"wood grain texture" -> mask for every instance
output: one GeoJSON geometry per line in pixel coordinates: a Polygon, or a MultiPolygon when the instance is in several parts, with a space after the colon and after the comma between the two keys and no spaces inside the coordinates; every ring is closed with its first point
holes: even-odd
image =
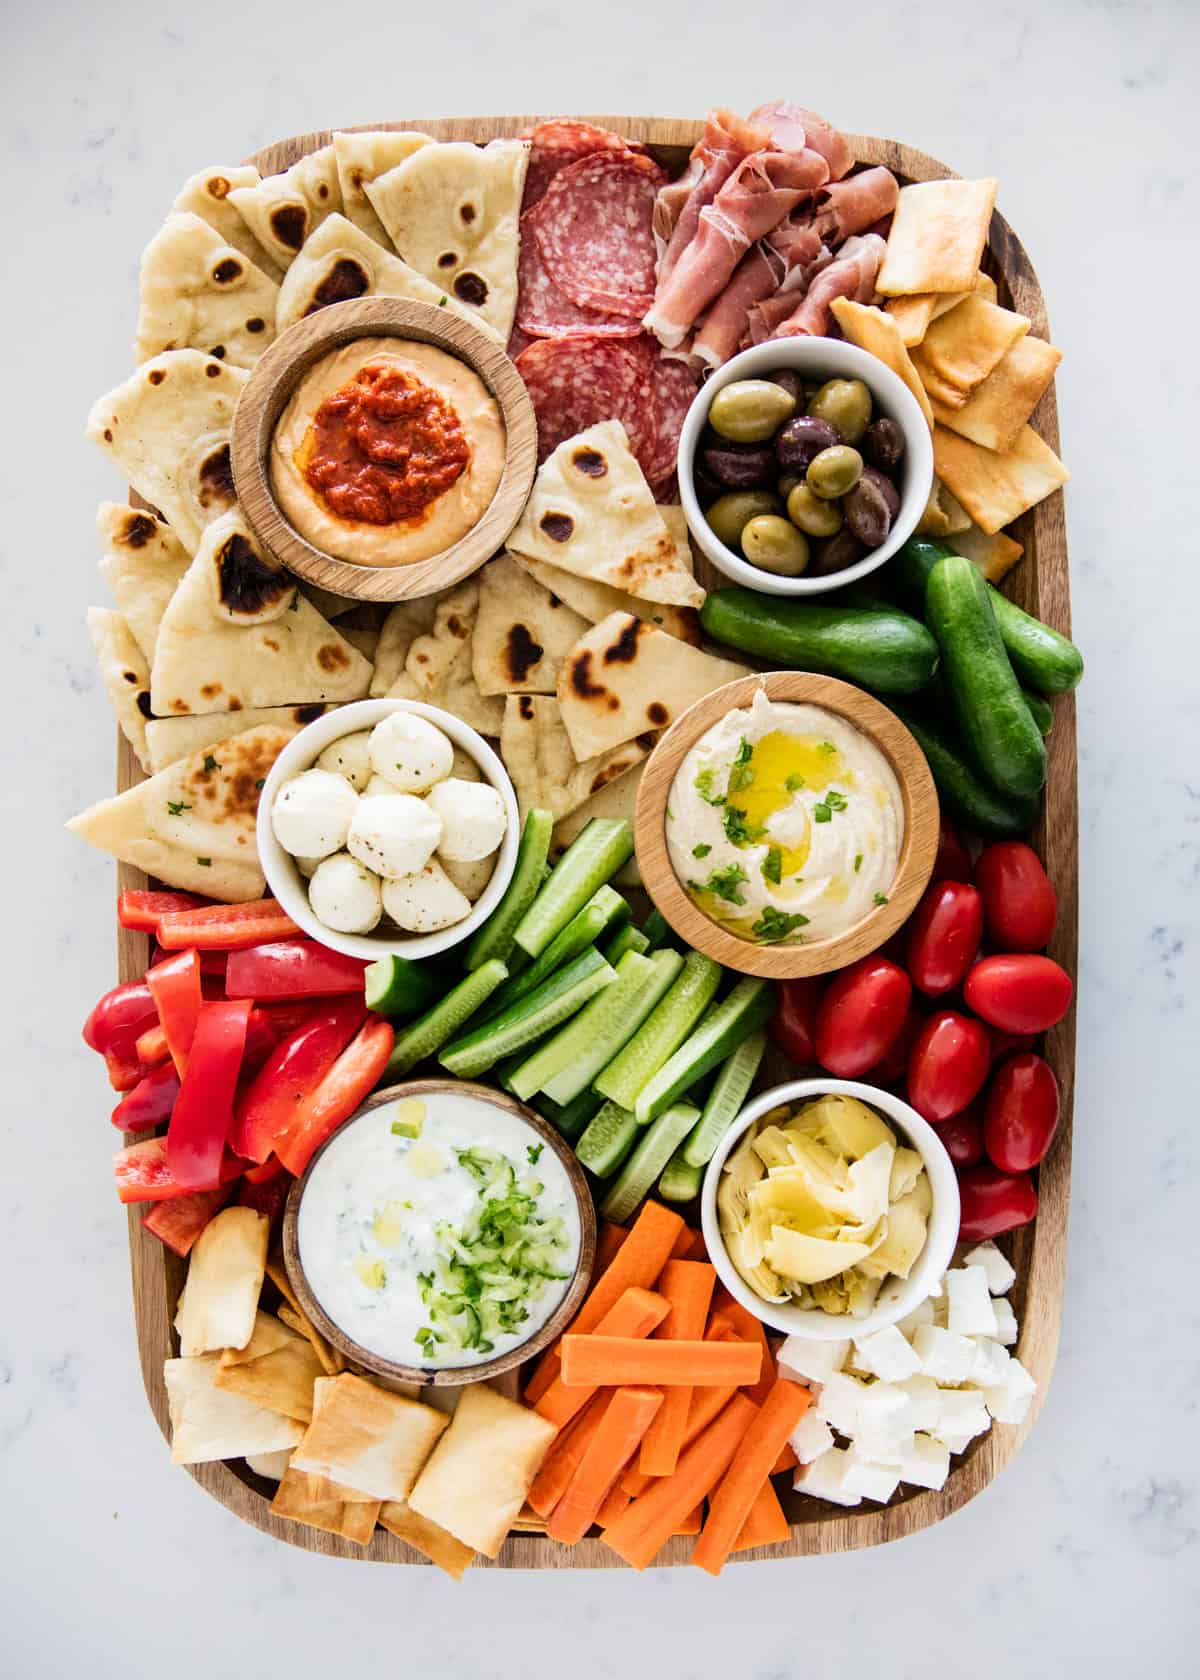
{"type": "Polygon", "coordinates": [[[659,910],[686,942],[732,970],[776,980],[829,973],[873,952],[897,931],[916,907],[932,872],[938,845],[940,807],[927,761],[908,730],[882,702],[838,679],[810,673],[779,671],[734,680],[695,703],[668,729],[651,754],[639,783],[635,816],[635,843],[641,880],[659,910]],[[839,936],[809,943],[756,945],[714,922],[691,900],[674,872],[667,845],[667,807],[674,780],[683,760],[699,739],[733,709],[749,707],[760,685],[774,702],[818,705],[842,718],[876,744],[896,774],[903,802],[904,834],[897,869],[886,903],[839,936]]]}
{"type": "Polygon", "coordinates": [[[472,574],[499,549],[523,510],[536,471],[537,435],[535,413],[525,384],[502,348],[468,320],[419,301],[370,297],[328,306],[294,324],[276,339],[255,365],[237,403],[231,431],[231,459],[238,500],[257,537],[295,574],[326,589],[364,600],[397,602],[447,588],[472,574]],[[502,476],[490,504],[475,525],[455,544],[424,560],[405,565],[365,566],[323,552],[295,529],[276,500],[271,479],[271,445],[277,423],[301,380],[324,358],[357,339],[382,337],[429,344],[473,368],[498,404],[505,428],[505,457],[502,476]]]}
{"type": "MultiPolygon", "coordinates": [[[[1038,1383],[1038,1394],[1022,1426],[996,1425],[960,1456],[942,1492],[910,1491],[881,1510],[866,1506],[842,1512],[796,1494],[784,1496],[792,1531],[789,1543],[740,1553],[733,1561],[838,1553],[907,1537],[953,1514],[983,1490],[1014,1457],[1033,1427],[1052,1376],[1057,1349],[1065,1273],[1074,1091],[1075,1005],[1046,1039],[1045,1053],[1061,1086],[1062,1112],[1054,1147],[1037,1172],[1040,1207],[1037,1222],[1001,1241],[1019,1274],[1012,1299],[1022,1328],[1017,1353],[1038,1383]]],[[[1032,837],[1058,892],[1060,918],[1048,953],[1074,974],[1076,965],[1078,892],[1077,771],[1074,697],[1054,700],[1055,726],[1048,743],[1048,777],[1041,816],[1032,837]]],[[[151,1409],[166,1436],[168,1420],[162,1361],[177,1351],[170,1325],[184,1272],[183,1263],[141,1227],[141,1212],[135,1204],[128,1209],[133,1293],[140,1363],[151,1409]]],[[[188,1466],[195,1480],[230,1510],[265,1533],[313,1552],[355,1560],[424,1564],[426,1560],[381,1530],[367,1549],[274,1516],[268,1507],[274,1488],[238,1462],[188,1466]]],[[[1066,635],[1070,632],[1068,559],[1062,495],[1059,491],[1021,517],[1011,530],[1025,548],[1024,560],[1004,581],[1004,593],[1066,635]]],[[[997,281],[1001,302],[1030,317],[1033,335],[1049,338],[1049,323],[1037,277],[1022,245],[1001,216],[993,215],[984,265],[997,281]]],[[[568,1549],[535,1534],[513,1534],[494,1562],[482,1558],[476,1567],[532,1569],[625,1567],[598,1539],[568,1549]]],[[[677,169],[703,127],[691,119],[602,115],[587,119],[647,145],[669,169],[677,169]]],[[[852,135],[850,141],[859,163],[887,165],[905,182],[941,178],[954,173],[936,159],[892,140],[852,135]]],[[[360,128],[419,128],[439,139],[486,139],[517,133],[538,115],[363,124],[360,128]]],[[[281,171],[331,138],[326,130],[280,142],[251,158],[264,174],[281,171]]],[[[120,979],[143,974],[149,951],[146,936],[118,930],[120,979]]],[[[1031,423],[1052,448],[1060,449],[1057,410],[1053,384],[1040,400],[1031,423]]],[[[143,779],[132,750],[119,738],[118,788],[123,790],[143,779]]],[[[676,1539],[663,1549],[655,1565],[686,1564],[691,1542],[676,1539]]],[[[788,1065],[768,1060],[760,1077],[770,1084],[788,1076],[788,1065]]],[[[142,873],[122,865],[117,872],[120,887],[145,886],[142,873]]],[[[701,560],[696,570],[704,584],[716,581],[701,560]]]]}

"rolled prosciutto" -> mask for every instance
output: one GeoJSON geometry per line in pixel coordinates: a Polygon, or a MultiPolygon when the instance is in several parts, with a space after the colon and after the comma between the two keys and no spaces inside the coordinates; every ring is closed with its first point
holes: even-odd
{"type": "Polygon", "coordinates": [[[807,148],[817,152],[826,160],[830,180],[837,181],[847,174],[854,162],[853,155],[845,137],[815,113],[785,101],[773,101],[757,107],[750,115],[749,121],[769,130],[771,146],[781,150],[796,150],[807,148]]]}
{"type": "Polygon", "coordinates": [[[692,151],[687,168],[678,179],[663,186],[654,205],[653,228],[661,249],[657,279],[661,285],[694,235],[702,210],[709,205],[740,163],[749,153],[766,148],[770,142],[767,131],[722,108],[709,113],[703,135],[692,151]]]}
{"type": "MultiPolygon", "coordinates": [[[[791,273],[802,271],[817,260],[822,250],[820,239],[811,225],[784,223],[745,254],[727,285],[703,317],[692,346],[692,354],[707,366],[718,366],[728,359],[747,335],[749,311],[779,291],[791,273]]],[[[795,305],[793,297],[785,314],[795,305]]]]}
{"type": "Polygon", "coordinates": [[[873,167],[860,173],[826,185],[817,194],[814,224],[822,237],[835,246],[853,235],[863,233],[894,212],[898,201],[899,187],[895,177],[886,167],[873,167]]]}
{"type": "Polygon", "coordinates": [[[829,306],[835,298],[844,297],[867,303],[874,293],[876,280],[886,249],[886,242],[877,233],[848,239],[834,260],[813,279],[798,307],[774,328],[771,337],[778,338],[797,336],[825,336],[828,330],[829,306]]]}

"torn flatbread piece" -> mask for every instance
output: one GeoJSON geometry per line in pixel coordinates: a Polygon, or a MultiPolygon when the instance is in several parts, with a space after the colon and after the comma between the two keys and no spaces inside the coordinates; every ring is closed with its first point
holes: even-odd
{"type": "Polygon", "coordinates": [[[375,663],[369,691],[372,697],[386,696],[405,670],[409,650],[414,639],[431,631],[440,594],[425,595],[397,603],[390,608],[381,628],[375,652],[375,663]]]}
{"type": "Polygon", "coordinates": [[[415,131],[335,132],[332,139],[344,213],[346,217],[372,239],[391,249],[387,234],[366,193],[366,185],[397,166],[422,147],[433,143],[431,136],[415,131]]]}
{"type": "Polygon", "coordinates": [[[588,627],[588,620],[567,606],[520,567],[510,555],[503,554],[479,571],[480,596],[478,615],[471,640],[472,670],[481,695],[555,694],[560,663],[588,627]]]}
{"type": "Polygon", "coordinates": [[[928,537],[941,537],[968,529],[971,524],[970,516],[955,499],[936,475],[933,480],[929,498],[916,527],[916,535],[928,537]]]}
{"type": "Polygon", "coordinates": [[[175,1325],[184,1357],[227,1348],[243,1349],[252,1338],[264,1275],[269,1231],[268,1218],[251,1208],[238,1206],[225,1208],[213,1217],[190,1251],[187,1278],[177,1306],[175,1325]]]}
{"type": "Polygon", "coordinates": [[[250,707],[236,712],[214,713],[147,720],[146,737],[150,773],[157,773],[179,760],[263,726],[270,726],[291,736],[332,709],[320,702],[290,707],[250,707]]]}
{"type": "Polygon", "coordinates": [[[590,623],[597,623],[615,611],[628,612],[694,646],[701,645],[700,616],[695,608],[670,606],[663,603],[643,601],[621,590],[577,576],[558,567],[514,552],[512,556],[518,565],[539,583],[590,623]]]}
{"type": "Polygon", "coordinates": [[[989,375],[1015,343],[1029,331],[1029,318],[994,304],[974,293],[931,324],[921,345],[914,351],[913,361],[931,399],[955,408],[961,407],[973,391],[989,375]]]}
{"type": "Polygon", "coordinates": [[[879,309],[844,298],[833,299],[830,307],[846,338],[878,359],[897,374],[915,398],[931,431],[934,421],[930,402],[912,359],[905,345],[899,323],[890,315],[879,309]]]}
{"type": "Polygon", "coordinates": [[[933,403],[936,421],[985,448],[1002,453],[1012,448],[1054,375],[1063,353],[1042,339],[1026,336],[1018,338],[992,371],[972,392],[963,405],[955,410],[933,403]]]}
{"type": "Polygon", "coordinates": [[[474,322],[506,343],[511,332],[517,298],[518,221],[530,146],[526,140],[495,139],[482,148],[467,142],[436,143],[421,148],[395,167],[363,186],[396,251],[404,260],[470,310],[474,322]]]}
{"type": "Polygon", "coordinates": [[[1066,483],[1070,475],[1051,448],[1026,424],[1011,450],[1002,455],[985,449],[940,425],[934,432],[935,471],[982,530],[991,536],[1066,483]]]}
{"type": "Polygon", "coordinates": [[[233,412],[249,373],[193,349],[164,353],[141,365],[123,384],[99,399],[90,412],[85,433],[107,453],[118,470],[148,504],[162,515],[182,545],[193,553],[206,526],[235,504],[229,441],[233,412]]]}
{"type": "Polygon", "coordinates": [[[438,597],[431,631],[414,638],[409,647],[404,671],[388,692],[390,696],[414,699],[449,710],[479,732],[493,737],[499,734],[505,705],[501,696],[482,696],[475,681],[472,665],[471,641],[479,610],[480,590],[479,578],[471,578],[438,597]]]}
{"type": "Polygon", "coordinates": [[[491,1558],[495,1558],[557,1432],[555,1426],[518,1402],[505,1398],[484,1382],[464,1387],[453,1420],[422,1471],[407,1501],[411,1509],[449,1531],[463,1543],[491,1558]]]}
{"type": "Polygon", "coordinates": [[[665,728],[695,701],[728,682],[750,674],[749,668],[689,646],[629,614],[614,613],[583,636],[560,670],[558,698],[564,724],[576,759],[585,761],[648,732],[665,728]]]}
{"type": "Polygon", "coordinates": [[[383,1503],[378,1519],[381,1526],[457,1580],[461,1579],[467,1568],[475,1561],[476,1553],[436,1523],[418,1514],[404,1501],[388,1501],[383,1503]]]}
{"type": "Polygon", "coordinates": [[[1002,532],[987,534],[972,524],[964,531],[954,533],[949,539],[949,546],[972,561],[990,583],[997,586],[1023,555],[1023,546],[1002,532]]]}
{"type": "Polygon", "coordinates": [[[408,1499],[421,1468],[447,1425],[446,1416],[430,1407],[382,1389],[348,1371],[335,1378],[320,1378],[315,1385],[313,1419],[293,1458],[293,1469],[311,1471],[381,1499],[408,1499]]]}
{"type": "Polygon", "coordinates": [[[578,808],[607,784],[621,777],[647,756],[655,737],[645,733],[640,739],[626,741],[581,762],[575,758],[556,697],[539,695],[514,695],[507,698],[500,740],[501,754],[516,791],[522,820],[532,808],[549,810],[556,821],[578,808]]]}
{"type": "Polygon", "coordinates": [[[159,624],[169,599],[191,563],[191,556],[165,522],[127,504],[101,503],[97,516],[97,529],[104,552],[98,566],[145,659],[152,662],[159,624]]]}
{"type": "Polygon", "coordinates": [[[509,549],[650,601],[699,608],[706,595],[679,553],[679,547],[630,448],[624,425],[613,419],[591,427],[560,444],[540,467],[526,508],[508,540],[509,549]]]}
{"type": "Polygon", "coordinates": [[[283,1451],[294,1447],[304,1434],[304,1425],[242,1396],[220,1390],[214,1384],[221,1363],[215,1353],[167,1359],[163,1365],[172,1435],[171,1462],[185,1465],[283,1451]]]}
{"type": "Polygon", "coordinates": [[[337,1536],[359,1546],[370,1544],[378,1520],[381,1502],[346,1501],[330,1496],[321,1479],[298,1471],[289,1464],[270,1505],[273,1514],[337,1536]]]}
{"type": "MultiPolygon", "coordinates": [[[[557,856],[571,844],[593,818],[627,821],[633,829],[637,796],[647,759],[640,759],[632,768],[606,783],[584,803],[555,823],[551,843],[551,856],[557,856]]],[[[617,887],[635,887],[642,883],[636,856],[631,856],[611,880],[611,884],[617,887]]]]}
{"type": "Polygon", "coordinates": [[[147,872],[166,886],[234,903],[262,898],[266,886],[256,847],[256,817],[261,786],[291,734],[265,725],[186,757],[129,790],[89,808],[66,824],[75,835],[115,857],[147,872]]]}
{"type": "Polygon", "coordinates": [[[309,1341],[286,1326],[277,1318],[259,1311],[256,1315],[254,1331],[245,1349],[226,1349],[222,1354],[214,1386],[227,1392],[236,1393],[306,1424],[311,1421],[313,1385],[323,1374],[323,1368],[309,1341]]]}
{"type": "Polygon", "coordinates": [[[286,271],[302,246],[326,216],[343,208],[333,146],[326,146],[304,157],[284,173],[262,179],[256,186],[233,189],[227,197],[258,242],[266,249],[281,269],[286,271]]]}
{"type": "Polygon", "coordinates": [[[139,310],[135,339],[135,358],[141,363],[165,351],[193,348],[235,366],[250,368],[275,337],[278,284],[196,214],[172,213],[142,253],[139,282],[139,310]]]}
{"type": "Polygon", "coordinates": [[[876,282],[877,290],[886,296],[926,293],[970,292],[979,269],[999,183],[994,177],[977,180],[936,180],[902,187],[888,238],[886,254],[876,282]]]}
{"type": "Polygon", "coordinates": [[[210,224],[226,243],[238,250],[271,279],[279,281],[282,269],[251,233],[228,197],[233,189],[248,189],[260,185],[262,177],[253,165],[233,166],[217,166],[197,172],[184,185],[172,206],[172,211],[195,214],[210,224]]]}
{"type": "Polygon", "coordinates": [[[468,311],[391,251],[340,214],[334,213],[324,220],[296,256],[279,291],[277,331],[332,304],[371,295],[412,299],[448,309],[452,313],[467,317],[468,311]]]}
{"type": "Polygon", "coordinates": [[[91,607],[87,613],[87,624],[102,681],[122,732],[132,747],[144,771],[149,771],[150,761],[146,735],[146,724],[150,711],[150,678],[149,667],[123,616],[114,610],[91,607]]]}

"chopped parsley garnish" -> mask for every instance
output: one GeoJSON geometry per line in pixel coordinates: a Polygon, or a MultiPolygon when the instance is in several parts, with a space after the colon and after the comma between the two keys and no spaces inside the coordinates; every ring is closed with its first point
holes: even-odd
{"type": "Polygon", "coordinates": [[[856,874],[860,871],[863,860],[863,853],[859,853],[855,855],[853,866],[853,869],[856,874]]]}
{"type": "Polygon", "coordinates": [[[763,825],[747,823],[745,810],[736,806],[726,805],[723,816],[723,825],[725,836],[733,845],[742,846],[748,845],[760,839],[765,832],[763,825]]]}
{"type": "Polygon", "coordinates": [[[261,790],[265,785],[265,778],[256,779],[255,786],[256,790],[261,790]]]}
{"type": "Polygon", "coordinates": [[[212,867],[212,857],[197,857],[196,860],[197,864],[204,867],[212,867]]]}
{"type": "Polygon", "coordinates": [[[535,1165],[543,1152],[544,1146],[543,1142],[539,1142],[535,1145],[529,1145],[526,1150],[527,1158],[531,1166],[535,1165]]]}
{"type": "Polygon", "coordinates": [[[809,918],[800,913],[782,913],[772,906],[766,906],[759,917],[752,925],[751,932],[755,938],[764,943],[774,943],[785,939],[798,928],[808,924],[809,918]]]}
{"type": "Polygon", "coordinates": [[[218,762],[213,755],[209,754],[205,756],[203,763],[203,770],[207,773],[215,772],[218,768],[218,762]]]}
{"type": "Polygon", "coordinates": [[[740,864],[734,863],[720,869],[714,870],[703,885],[702,890],[706,890],[724,901],[737,905],[745,903],[740,887],[750,878],[740,864]]]}
{"type": "Polygon", "coordinates": [[[772,845],[768,849],[767,855],[761,866],[761,873],[764,879],[777,885],[781,883],[782,861],[782,853],[780,847],[772,845]]]}
{"type": "Polygon", "coordinates": [[[827,755],[835,755],[837,751],[835,744],[827,740],[820,743],[820,750],[827,755]]]}
{"type": "Polygon", "coordinates": [[[698,859],[702,859],[708,855],[712,849],[711,845],[706,843],[699,843],[692,848],[692,856],[698,859]]]}
{"type": "Polygon", "coordinates": [[[806,780],[804,776],[798,772],[793,772],[787,776],[785,783],[786,792],[795,792],[803,789],[806,785],[806,780]]]}
{"type": "Polygon", "coordinates": [[[844,811],[847,807],[847,801],[845,796],[830,788],[826,793],[823,801],[813,807],[813,820],[818,823],[827,823],[831,820],[833,812],[844,811]]]}
{"type": "Polygon", "coordinates": [[[438,307],[442,307],[446,305],[448,301],[448,295],[444,294],[439,298],[438,307]]]}
{"type": "Polygon", "coordinates": [[[886,905],[889,901],[888,896],[880,892],[875,892],[873,901],[875,905],[879,906],[886,905]]]}
{"type": "Polygon", "coordinates": [[[193,808],[190,804],[180,801],[167,801],[167,807],[168,811],[171,816],[178,816],[183,812],[193,808]]]}
{"type": "Polygon", "coordinates": [[[755,774],[749,767],[753,749],[747,738],[743,737],[732,762],[727,785],[727,796],[740,791],[752,784],[755,774]]]}
{"type": "Polygon", "coordinates": [[[694,786],[701,798],[711,805],[720,806],[725,803],[725,797],[714,792],[713,786],[714,770],[710,767],[697,772],[694,782],[694,786]]]}

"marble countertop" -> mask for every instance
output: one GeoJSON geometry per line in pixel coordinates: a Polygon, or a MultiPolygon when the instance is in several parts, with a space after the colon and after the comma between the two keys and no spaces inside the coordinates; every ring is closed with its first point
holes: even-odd
{"type": "Polygon", "coordinates": [[[529,1674],[777,1677],[855,1671],[927,1676],[939,1661],[983,1679],[1196,1672],[1200,1330],[1194,1287],[1200,1148],[1194,1116],[1200,936],[1200,689],[1196,677],[1195,326],[1173,330],[1167,302],[1194,267],[1200,199],[1192,136],[1200,13],[1188,0],[946,0],[819,9],[768,0],[743,13],[712,0],[570,9],[500,0],[479,14],[367,0],[343,14],[305,0],[288,7],[48,0],[6,16],[2,114],[7,239],[3,486],[5,851],[15,886],[6,917],[0,1347],[0,1667],[20,1680],[63,1675],[200,1677],[271,1670],[306,1680],[364,1660],[462,1680],[529,1674]],[[120,488],[80,436],[88,404],[129,369],[137,254],[185,176],[293,131],[383,117],[548,108],[699,113],[719,101],[742,109],[782,92],[849,128],[900,136],[970,173],[1001,177],[1000,203],[1038,267],[1064,362],[1059,383],[1077,636],[1090,662],[1080,701],[1082,889],[1078,1102],[1068,1288],[1058,1372],[1034,1436],[997,1484],[945,1525],[878,1552],[732,1568],[717,1585],[695,1572],[518,1574],[476,1571],[460,1589],[431,1572],[364,1568],[288,1550],[238,1522],[170,1464],[142,1394],[131,1325],[125,1223],[108,1190],[108,1092],[76,1028],[113,973],[112,866],[64,833],[60,821],[110,788],[114,732],[84,630],[84,608],[102,600],[92,511],[120,488]]]}

